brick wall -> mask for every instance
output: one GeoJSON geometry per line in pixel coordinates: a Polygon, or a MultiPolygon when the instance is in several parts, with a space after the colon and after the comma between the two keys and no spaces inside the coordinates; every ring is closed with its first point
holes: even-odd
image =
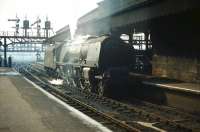
{"type": "Polygon", "coordinates": [[[187,82],[196,82],[200,83],[200,60],[194,59],[185,58],[177,57],[166,56],[154,55],[153,58],[153,62],[152,67],[153,65],[152,73],[153,75],[161,77],[166,77],[174,79],[181,80],[187,82]]]}

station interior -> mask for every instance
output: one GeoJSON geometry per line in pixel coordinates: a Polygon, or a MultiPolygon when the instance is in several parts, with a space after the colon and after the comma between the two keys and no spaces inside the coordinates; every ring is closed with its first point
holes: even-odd
{"type": "Polygon", "coordinates": [[[200,34],[200,4],[198,0],[102,0],[87,1],[75,0],[70,2],[62,0],[57,2],[53,0],[48,4],[46,0],[39,4],[30,0],[30,3],[23,0],[7,1],[0,1],[0,53],[0,132],[97,132],[144,132],[148,131],[163,132],[200,132],[200,46],[199,42],[200,34]],[[8,16],[8,14],[16,14],[12,16],[8,16]],[[48,5],[48,8],[42,9],[48,5]]]}

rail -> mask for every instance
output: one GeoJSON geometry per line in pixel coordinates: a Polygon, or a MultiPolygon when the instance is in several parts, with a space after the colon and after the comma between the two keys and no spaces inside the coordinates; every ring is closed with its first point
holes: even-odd
{"type": "MultiPolygon", "coordinates": [[[[117,113],[120,114],[120,117],[106,114],[104,114],[109,116],[108,118],[112,120],[113,118],[115,123],[109,123],[108,119],[100,120],[97,117],[97,121],[102,122],[109,126],[108,127],[112,129],[113,128],[113,124],[119,126],[118,122],[119,123],[121,124],[120,128],[122,128],[125,130],[130,131],[164,131],[162,130],[171,131],[191,131],[200,130],[200,127],[194,128],[193,127],[195,123],[197,127],[198,125],[199,127],[199,119],[197,119],[191,115],[181,112],[174,110],[176,109],[163,108],[157,105],[153,105],[139,101],[142,105],[138,105],[138,101],[135,102],[137,102],[135,106],[131,106],[106,97],[100,97],[95,94],[84,91],[79,89],[79,93],[86,98],[92,102],[96,102],[108,107],[113,110],[119,112],[117,113]],[[123,127],[129,127],[126,129],[123,127]],[[162,115],[166,115],[166,117],[164,116],[162,115]],[[188,124],[192,124],[191,126],[188,124]]],[[[78,100],[79,104],[77,107],[77,103],[69,102],[65,102],[68,103],[78,109],[84,113],[96,119],[94,115],[93,111],[85,112],[86,111],[84,107],[80,106],[80,103],[90,107],[90,108],[94,108],[95,110],[100,111],[96,107],[92,104],[93,107],[91,107],[91,104],[89,105],[81,99],[73,97],[74,88],[69,93],[61,91],[57,88],[54,87],[56,86],[49,85],[47,81],[42,80],[43,82],[42,84],[40,80],[41,76],[46,76],[42,67],[42,65],[39,65],[38,70],[35,65],[34,68],[29,70],[26,70],[26,73],[31,73],[34,78],[39,82],[38,85],[39,85],[51,93],[53,91],[52,95],[58,92],[58,96],[61,98],[69,100],[70,97],[74,100],[78,100]],[[37,76],[32,74],[37,74],[35,73],[39,74],[37,76]],[[31,71],[32,69],[32,72],[28,72],[31,71]]],[[[99,112],[102,113],[102,111],[99,112]]]]}
{"type": "Polygon", "coordinates": [[[76,108],[84,113],[90,114],[90,116],[100,119],[101,119],[100,122],[106,122],[107,126],[109,123],[109,127],[111,124],[111,128],[116,127],[116,126],[123,130],[133,132],[140,132],[140,130],[129,125],[123,122],[108,115],[99,111],[96,109],[78,100],[67,95],[56,89],[52,86],[34,75],[25,69],[23,69],[23,73],[24,73],[29,76],[28,78],[30,79],[30,77],[32,81],[34,80],[35,83],[41,85],[39,86],[43,86],[43,88],[52,94],[68,104],[76,108]],[[45,85],[45,89],[44,87],[45,85]]]}

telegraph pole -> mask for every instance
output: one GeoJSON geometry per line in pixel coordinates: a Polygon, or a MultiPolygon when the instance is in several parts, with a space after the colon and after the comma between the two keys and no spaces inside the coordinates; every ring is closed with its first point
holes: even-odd
{"type": "Polygon", "coordinates": [[[19,24],[20,20],[17,16],[17,14],[15,19],[8,19],[8,21],[15,22],[15,24],[16,22],[15,27],[12,28],[15,28],[16,31],[15,32],[17,36],[19,33],[19,24]]]}
{"type": "Polygon", "coordinates": [[[37,28],[36,26],[37,32],[37,36],[40,37],[41,36],[40,32],[41,28],[40,24],[41,22],[41,20],[38,16],[37,19],[33,24],[30,25],[33,26],[36,24],[37,24],[37,28]]]}

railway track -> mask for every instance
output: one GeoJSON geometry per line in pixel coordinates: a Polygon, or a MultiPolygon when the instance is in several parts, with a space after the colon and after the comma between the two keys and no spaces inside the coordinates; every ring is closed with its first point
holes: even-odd
{"type": "Polygon", "coordinates": [[[74,107],[80,111],[91,117],[95,119],[104,125],[113,130],[118,131],[125,131],[140,132],[140,130],[129,125],[104,113],[103,113],[92,107],[74,98],[73,98],[59,90],[54,88],[53,86],[47,83],[43,80],[34,75],[25,69],[22,69],[24,70],[20,72],[23,72],[26,77],[35,83],[40,86],[47,91],[60,99],[66,103],[74,107]]]}
{"type": "MultiPolygon", "coordinates": [[[[122,115],[128,117],[128,120],[130,120],[130,118],[137,120],[136,117],[138,117],[138,120],[143,120],[143,122],[138,122],[136,123],[141,123],[141,125],[149,127],[158,126],[153,129],[160,131],[164,130],[171,131],[199,131],[199,119],[191,115],[184,113],[181,112],[174,109],[158,107],[158,108],[152,104],[146,104],[146,101],[142,106],[140,100],[136,103],[140,102],[140,105],[128,105],[109,98],[103,97],[98,97],[97,95],[93,94],[85,94],[87,98],[90,98],[93,102],[95,101],[109,107],[113,107],[111,108],[116,111],[122,115]],[[158,128],[163,128],[161,129],[156,129],[158,128]]],[[[127,124],[131,122],[127,121],[127,124]]]]}
{"type": "Polygon", "coordinates": [[[32,73],[26,69],[23,69],[23,74],[31,80],[52,94],[56,96],[68,104],[72,106],[98,121],[112,130],[117,131],[196,131],[200,130],[199,127],[199,120],[194,117],[190,115],[184,114],[168,108],[157,107],[154,105],[146,103],[143,103],[143,105],[128,105],[109,98],[104,97],[100,97],[95,94],[89,93],[80,89],[71,86],[66,89],[56,87],[49,84],[45,76],[39,78],[36,74],[43,74],[40,69],[32,69],[33,73],[32,73]],[[179,114],[182,118],[174,119],[169,118],[169,115],[174,116],[179,114]],[[99,110],[103,107],[101,106],[106,107],[106,110],[99,110]],[[168,113],[167,116],[162,116],[163,112],[165,114],[168,113]],[[158,111],[163,111],[159,113],[158,111]],[[157,112],[154,112],[155,109],[157,112]]]}

